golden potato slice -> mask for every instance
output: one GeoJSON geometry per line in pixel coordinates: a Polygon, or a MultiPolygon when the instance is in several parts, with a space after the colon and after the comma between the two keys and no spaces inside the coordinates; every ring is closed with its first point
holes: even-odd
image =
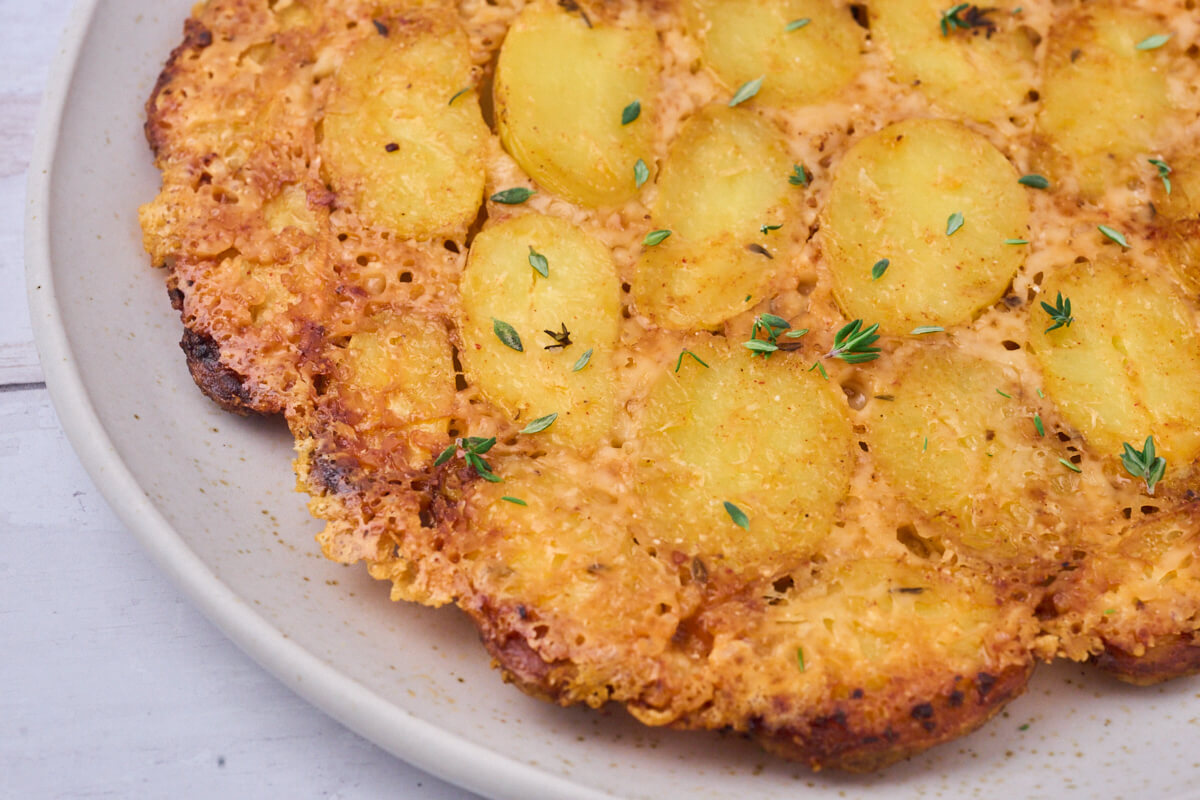
{"type": "Polygon", "coordinates": [[[613,19],[601,9],[570,10],[549,0],[540,0],[526,7],[510,28],[500,52],[494,87],[497,128],[503,145],[527,173],[548,190],[590,207],[623,203],[637,192],[634,169],[640,158],[653,174],[653,120],[659,64],[658,41],[652,26],[643,17],[613,19]],[[623,110],[634,101],[641,103],[639,118],[623,125],[623,110]]]}
{"type": "Polygon", "coordinates": [[[1024,259],[1022,247],[1005,244],[1006,239],[1026,236],[1030,209],[1015,167],[983,137],[954,122],[925,119],[896,123],[858,142],[836,168],[823,227],[835,298],[848,317],[879,323],[884,332],[906,334],[916,325],[960,325],[1000,298],[1024,259]],[[891,261],[886,273],[875,281],[871,267],[882,258],[891,261]],[[951,216],[962,215],[956,231],[951,216]]]}
{"type": "Polygon", "coordinates": [[[1059,181],[1073,174],[1085,196],[1098,196],[1106,186],[1121,184],[1141,170],[1138,156],[1154,149],[1158,134],[1172,112],[1167,92],[1168,48],[1137,50],[1136,45],[1152,35],[1166,33],[1162,22],[1145,12],[1109,3],[1094,3],[1076,9],[1050,31],[1037,128],[1046,145],[1039,155],[1042,171],[1059,181]]]}
{"type": "Polygon", "coordinates": [[[925,94],[949,111],[980,120],[988,120],[1009,115],[1036,84],[1033,42],[1020,26],[1020,20],[1005,10],[993,9],[978,16],[979,24],[965,30],[947,25],[944,33],[940,25],[941,15],[949,6],[942,0],[876,0],[869,4],[872,34],[884,42],[891,57],[896,78],[903,83],[916,83],[925,94]]]}
{"type": "Polygon", "coordinates": [[[1062,544],[1054,522],[1064,516],[1061,502],[1075,490],[1079,475],[1062,466],[1057,459],[1069,455],[1053,437],[1039,436],[1035,424],[1036,411],[1013,376],[997,365],[949,348],[919,350],[904,367],[894,383],[884,389],[895,400],[871,405],[877,411],[870,424],[870,450],[886,482],[931,519],[940,517],[949,523],[949,536],[994,563],[1015,561],[1025,563],[1042,556],[1054,560],[1054,547],[1062,544]]]}
{"type": "Polygon", "coordinates": [[[617,339],[620,310],[618,279],[609,249],[576,226],[561,219],[528,213],[487,228],[474,239],[461,284],[462,302],[461,328],[464,345],[462,359],[468,381],[478,385],[489,400],[504,410],[519,425],[556,412],[559,416],[547,431],[538,434],[557,444],[589,449],[610,432],[613,412],[612,355],[617,339]],[[497,332],[509,325],[519,338],[521,351],[504,343],[497,332]],[[533,252],[546,258],[548,277],[543,277],[529,263],[533,252]],[[590,360],[578,371],[573,369],[583,354],[591,350],[590,360]],[[564,325],[572,344],[559,347],[564,325]],[[544,332],[551,330],[559,334],[558,340],[544,332]]]}
{"type": "Polygon", "coordinates": [[[386,21],[388,35],[373,35],[359,42],[337,71],[324,119],[321,149],[329,182],[369,224],[383,227],[401,237],[421,238],[462,233],[477,214],[484,188],[484,148],[488,135],[474,91],[468,91],[450,102],[451,97],[474,82],[468,42],[453,12],[429,9],[386,21]]]}
{"type": "Polygon", "coordinates": [[[755,100],[768,105],[799,105],[824,100],[853,78],[859,70],[864,31],[853,20],[849,7],[818,0],[688,0],[685,5],[689,30],[700,42],[704,60],[731,93],[748,81],[765,78],[755,100]]]}
{"type": "Polygon", "coordinates": [[[678,371],[667,370],[654,386],[638,421],[645,446],[638,461],[638,490],[645,504],[644,514],[661,555],[672,550],[703,559],[710,573],[727,568],[739,573],[756,570],[771,574],[787,569],[814,552],[831,525],[835,509],[845,493],[853,463],[851,429],[844,402],[835,389],[795,359],[779,354],[767,360],[709,337],[695,337],[686,343],[709,367],[687,358],[678,371]],[[738,526],[737,512],[726,508],[727,501],[748,517],[748,530],[738,526]]]}
{"type": "Polygon", "coordinates": [[[1048,276],[1041,295],[1053,305],[1059,293],[1071,302],[1073,324],[1047,332],[1053,321],[1042,310],[1035,310],[1030,317],[1030,343],[1045,373],[1045,389],[1071,424],[1080,430],[1097,454],[1118,457],[1125,441],[1140,447],[1147,436],[1154,435],[1158,453],[1168,459],[1167,480],[1171,478],[1171,466],[1189,463],[1200,453],[1200,381],[1200,339],[1195,312],[1179,292],[1124,260],[1106,260],[1095,263],[1083,262],[1066,266],[1048,276]]]}
{"type": "Polygon", "coordinates": [[[595,480],[595,468],[576,459],[551,456],[534,461],[523,459],[504,466],[504,483],[477,483],[469,502],[477,521],[474,528],[488,557],[471,563],[485,575],[476,584],[492,587],[490,604],[522,604],[529,628],[554,621],[554,637],[576,652],[608,647],[659,648],[668,640],[678,619],[677,581],[666,566],[636,544],[624,514],[626,507],[616,494],[603,488],[612,484],[595,480]]]}
{"type": "Polygon", "coordinates": [[[747,308],[747,296],[759,299],[775,272],[775,265],[786,262],[790,248],[789,211],[799,194],[786,180],[793,167],[779,132],[769,122],[745,110],[716,106],[706,109],[689,121],[673,144],[658,181],[659,192],[652,214],[654,227],[672,232],[661,244],[644,248],[638,261],[633,292],[639,310],[667,328],[712,327],[747,308]],[[781,229],[763,233],[763,225],[784,225],[781,229]]]}
{"type": "Polygon", "coordinates": [[[983,646],[999,625],[1004,614],[997,606],[994,590],[983,580],[961,585],[932,569],[883,558],[866,558],[829,569],[817,583],[796,589],[767,610],[763,631],[777,647],[777,659],[793,671],[796,681],[831,679],[848,687],[874,691],[884,688],[897,675],[927,670],[973,675],[980,667],[983,646]],[[803,648],[805,669],[802,674],[798,668],[797,648],[803,648]]]}

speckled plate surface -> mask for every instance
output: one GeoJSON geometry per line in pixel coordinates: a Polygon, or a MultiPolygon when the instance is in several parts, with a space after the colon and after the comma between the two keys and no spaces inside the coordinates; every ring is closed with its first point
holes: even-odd
{"type": "Polygon", "coordinates": [[[82,460],[114,509],[164,569],[214,622],[280,680],[353,729],[414,764],[485,795],[508,798],[929,797],[1200,797],[1200,679],[1183,680],[1150,689],[1127,687],[1073,665],[1042,668],[1026,694],[981,731],[874,776],[812,775],[805,768],[771,759],[737,737],[649,730],[620,714],[553,708],[501,685],[469,624],[457,612],[391,604],[385,585],[322,559],[312,537],[319,527],[292,489],[291,438],[281,421],[246,421],[226,415],[200,395],[192,383],[177,345],[181,327],[165,296],[162,275],[150,268],[141,247],[135,208],[153,196],[159,181],[141,132],[142,105],[167,54],[177,42],[191,0],[90,0],[77,7],[48,89],[30,175],[27,252],[30,301],[44,371],[60,417],[82,460]]]}

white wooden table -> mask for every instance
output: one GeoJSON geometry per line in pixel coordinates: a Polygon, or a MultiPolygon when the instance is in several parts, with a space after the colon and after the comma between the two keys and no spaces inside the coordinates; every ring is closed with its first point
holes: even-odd
{"type": "Polygon", "coordinates": [[[0,532],[0,798],[112,797],[121,798],[473,798],[396,759],[341,726],[280,685],[210,625],[155,568],[106,505],[76,459],[59,426],[41,376],[25,303],[22,230],[26,173],[35,120],[48,67],[70,8],[67,0],[1,0],[0,5],[0,532]]]}

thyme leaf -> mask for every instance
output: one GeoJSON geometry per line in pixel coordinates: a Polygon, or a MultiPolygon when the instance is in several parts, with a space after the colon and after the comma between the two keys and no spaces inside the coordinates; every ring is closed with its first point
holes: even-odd
{"type": "Polygon", "coordinates": [[[558,413],[556,412],[536,419],[530,422],[525,428],[520,431],[521,434],[531,434],[538,433],[545,430],[553,424],[558,417],[558,413]]]}
{"type": "Polygon", "coordinates": [[[641,105],[639,100],[634,100],[623,108],[621,116],[621,122],[622,126],[628,125],[639,118],[641,111],[641,105]]]}
{"type": "Polygon", "coordinates": [[[1152,434],[1146,438],[1142,451],[1138,450],[1128,443],[1123,443],[1124,451],[1121,458],[1123,466],[1132,477],[1144,479],[1149,495],[1154,494],[1156,484],[1162,479],[1165,473],[1166,459],[1157,455],[1152,434]]]}
{"type": "Polygon", "coordinates": [[[526,187],[513,187],[493,194],[490,198],[493,202],[509,205],[515,205],[523,203],[535,194],[535,191],[526,187]]]}
{"type": "Polygon", "coordinates": [[[518,352],[523,352],[523,345],[519,335],[513,327],[505,321],[493,318],[493,330],[498,339],[508,347],[518,352]]]}
{"type": "Polygon", "coordinates": [[[542,254],[538,253],[532,246],[529,246],[529,252],[528,261],[531,267],[544,278],[549,278],[549,267],[547,258],[542,254]]]}
{"type": "Polygon", "coordinates": [[[745,530],[749,531],[749,520],[746,514],[736,505],[728,501],[724,501],[723,505],[726,511],[734,523],[745,530]]]}
{"type": "Polygon", "coordinates": [[[765,76],[762,76],[746,82],[739,87],[731,99],[728,103],[728,107],[734,107],[754,97],[760,90],[765,76]]]}
{"type": "Polygon", "coordinates": [[[593,352],[593,349],[589,348],[575,363],[571,370],[575,372],[581,371],[589,362],[593,352]]]}
{"type": "Polygon", "coordinates": [[[1043,331],[1046,333],[1062,327],[1069,327],[1074,320],[1071,311],[1071,303],[1069,298],[1064,298],[1061,292],[1058,291],[1054,307],[1043,301],[1041,306],[1050,316],[1054,324],[1043,331]]]}

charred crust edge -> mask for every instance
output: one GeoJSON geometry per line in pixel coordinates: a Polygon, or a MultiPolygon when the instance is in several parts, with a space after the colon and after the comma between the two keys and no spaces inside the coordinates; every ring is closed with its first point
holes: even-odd
{"type": "Polygon", "coordinates": [[[179,345],[185,354],[189,371],[194,381],[201,391],[224,410],[244,416],[254,413],[266,414],[275,413],[281,410],[266,405],[255,398],[244,377],[223,363],[219,346],[211,336],[186,327],[179,345]]]}
{"type": "Polygon", "coordinates": [[[1148,686],[1179,677],[1200,673],[1200,640],[1185,636],[1160,637],[1159,642],[1148,648],[1142,656],[1133,655],[1113,645],[1107,645],[1105,650],[1092,658],[1092,662],[1101,670],[1122,681],[1141,686],[1148,686]]]}
{"type": "Polygon", "coordinates": [[[158,103],[160,97],[180,71],[179,62],[189,52],[203,50],[213,43],[213,33],[202,23],[194,18],[188,18],[184,24],[184,39],[170,54],[145,104],[146,119],[143,128],[145,136],[156,159],[166,143],[166,137],[161,125],[158,103]]]}

